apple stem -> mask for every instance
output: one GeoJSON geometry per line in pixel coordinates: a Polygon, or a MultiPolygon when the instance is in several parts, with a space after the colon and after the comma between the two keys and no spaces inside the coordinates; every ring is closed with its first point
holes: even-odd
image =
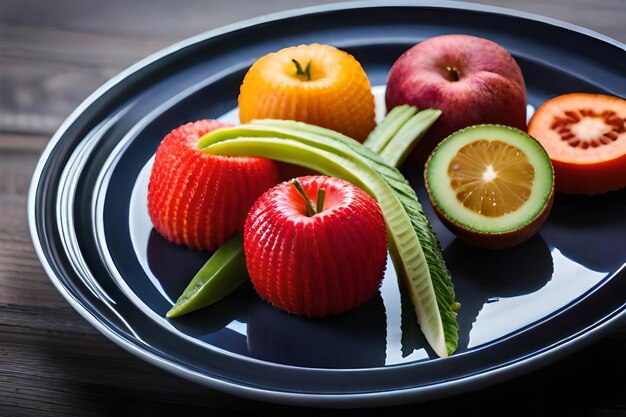
{"type": "Polygon", "coordinates": [[[319,188],[321,189],[318,189],[317,198],[316,212],[319,213],[323,211],[324,201],[325,194],[325,190],[323,188],[319,188]]]}
{"type": "Polygon", "coordinates": [[[311,79],[311,75],[310,71],[311,61],[309,61],[305,69],[303,70],[302,71],[302,66],[300,64],[296,59],[292,59],[292,62],[295,64],[296,68],[296,75],[298,76],[302,76],[306,77],[306,79],[310,81],[311,79]]]}
{"type": "Polygon", "coordinates": [[[317,209],[316,207],[306,193],[304,189],[298,179],[293,179],[291,182],[292,184],[305,200],[306,214],[309,218],[322,211],[323,211],[325,189],[318,189],[317,198],[317,209]]]}
{"type": "Polygon", "coordinates": [[[448,81],[449,80],[452,81],[458,81],[459,79],[459,72],[457,67],[455,66],[447,66],[446,68],[448,81]]]}

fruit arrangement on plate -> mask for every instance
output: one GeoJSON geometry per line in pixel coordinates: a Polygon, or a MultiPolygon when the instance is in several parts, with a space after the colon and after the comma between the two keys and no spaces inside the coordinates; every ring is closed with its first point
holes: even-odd
{"type": "Polygon", "coordinates": [[[423,335],[438,356],[452,355],[458,344],[456,312],[460,306],[436,236],[413,189],[397,168],[423,171],[425,188],[436,214],[459,239],[480,248],[501,249],[520,244],[537,232],[549,215],[555,192],[597,194],[626,187],[626,101],[620,98],[576,92],[544,102],[526,126],[526,91],[522,72],[510,53],[490,40],[465,35],[446,35],[424,40],[401,55],[390,70],[385,94],[386,116],[377,125],[375,117],[375,100],[367,75],[355,57],[333,46],[317,44],[294,46],[261,57],[246,73],[239,94],[240,125],[232,126],[216,120],[191,121],[170,131],[158,147],[149,182],[147,207],[155,230],[172,243],[214,252],[167,314],[171,319],[222,300],[249,277],[258,296],[287,313],[310,317],[322,317],[341,313],[365,303],[379,291],[385,268],[395,268],[403,291],[407,291],[423,335]],[[292,178],[295,167],[304,167],[310,174],[292,178]],[[385,265],[388,250],[394,265],[385,265]]]}

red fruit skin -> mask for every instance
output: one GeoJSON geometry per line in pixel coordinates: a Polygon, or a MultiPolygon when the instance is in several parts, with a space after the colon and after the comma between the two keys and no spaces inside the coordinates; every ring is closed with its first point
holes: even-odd
{"type": "Polygon", "coordinates": [[[203,120],[193,123],[189,123],[176,128],[165,137],[157,149],[148,187],[148,210],[155,230],[168,240],[174,243],[201,250],[214,250],[237,231],[242,230],[247,212],[259,195],[278,182],[278,172],[273,161],[261,158],[233,157],[206,154],[198,149],[197,144],[200,137],[209,132],[230,125],[214,120],[203,120]]]}
{"type": "Polygon", "coordinates": [[[318,188],[325,188],[325,204],[322,212],[310,217],[306,217],[304,199],[290,182],[284,182],[267,191],[256,201],[247,217],[244,229],[244,248],[248,270],[253,285],[260,297],[277,307],[290,313],[310,317],[320,317],[337,314],[363,304],[375,295],[382,281],[387,255],[386,230],[383,215],[377,202],[362,190],[343,180],[324,176],[306,176],[298,179],[309,197],[315,204],[318,188]]]}
{"type": "Polygon", "coordinates": [[[388,76],[386,95],[387,112],[398,105],[409,104],[420,108],[436,108],[442,110],[442,114],[421,140],[417,150],[418,165],[422,167],[428,156],[440,141],[459,129],[472,125],[488,123],[508,125],[526,131],[526,87],[520,68],[512,56],[504,48],[489,40],[467,35],[444,35],[431,38],[419,43],[403,53],[393,65],[388,76]],[[458,68],[459,81],[453,81],[447,78],[447,66],[458,68]]]}

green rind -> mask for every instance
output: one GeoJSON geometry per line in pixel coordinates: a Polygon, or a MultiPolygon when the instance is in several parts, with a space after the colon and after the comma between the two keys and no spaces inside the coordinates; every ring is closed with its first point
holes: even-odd
{"type": "Polygon", "coordinates": [[[238,233],[221,246],[216,251],[196,274],[175,304],[165,315],[169,318],[178,317],[212,304],[222,299],[231,293],[249,278],[246,266],[243,248],[243,234],[238,233]]]}
{"type": "Polygon", "coordinates": [[[417,108],[409,105],[402,105],[394,108],[389,112],[381,123],[377,125],[373,131],[368,136],[364,143],[368,147],[374,152],[380,153],[403,125],[417,112],[417,108]]]}
{"type": "Polygon", "coordinates": [[[435,109],[426,109],[417,113],[404,123],[387,144],[378,154],[391,166],[399,167],[416,147],[423,136],[441,115],[441,110],[435,109]]]}
{"type": "Polygon", "coordinates": [[[425,179],[430,190],[429,194],[435,205],[454,223],[468,230],[482,234],[497,234],[508,233],[523,228],[540,214],[549,201],[554,184],[554,174],[551,162],[548,154],[538,141],[523,131],[509,126],[492,124],[481,124],[467,127],[452,134],[439,143],[433,152],[425,168],[426,172],[425,179]],[[492,225],[480,227],[473,223],[469,223],[466,218],[459,217],[450,213],[449,205],[457,202],[450,203],[440,195],[442,178],[447,178],[447,166],[442,167],[444,156],[449,156],[446,152],[448,147],[455,141],[463,140],[468,134],[476,135],[482,132],[490,133],[481,136],[488,140],[499,139],[524,150],[527,154],[532,153],[545,169],[537,172],[535,181],[546,181],[542,187],[540,182],[537,190],[540,194],[533,193],[538,200],[533,200],[532,205],[536,208],[522,215],[511,214],[509,220],[501,226],[494,226],[496,218],[488,218],[488,223],[492,225]],[[516,140],[510,140],[508,135],[516,140]],[[499,135],[493,135],[494,131],[499,135]]]}
{"type": "Polygon", "coordinates": [[[199,147],[217,154],[233,155],[262,156],[306,166],[321,172],[351,181],[375,197],[383,209],[388,225],[401,224],[405,215],[411,228],[390,227],[390,251],[400,277],[410,283],[411,296],[415,309],[424,312],[417,315],[423,332],[439,356],[446,356],[454,351],[458,342],[458,324],[452,306],[455,302],[452,283],[441,254],[439,243],[423,212],[414,191],[398,170],[387,165],[380,157],[364,146],[349,138],[330,130],[298,122],[265,120],[232,128],[216,130],[200,139],[199,147]],[[444,345],[439,345],[436,339],[440,336],[444,345]],[[427,304],[435,302],[436,308],[427,304]],[[437,312],[427,317],[429,311],[437,312]]]}

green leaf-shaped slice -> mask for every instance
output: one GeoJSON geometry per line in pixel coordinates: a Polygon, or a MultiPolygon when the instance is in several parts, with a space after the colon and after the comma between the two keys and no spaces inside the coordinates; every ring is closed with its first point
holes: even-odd
{"type": "Polygon", "coordinates": [[[249,278],[245,262],[242,233],[238,233],[218,248],[193,278],[175,304],[165,315],[169,318],[178,317],[216,302],[227,296],[249,278]]]}
{"type": "Polygon", "coordinates": [[[407,285],[420,328],[434,351],[440,356],[447,356],[455,350],[458,340],[458,325],[453,308],[455,304],[453,287],[442,257],[439,243],[418,201],[414,191],[399,171],[385,163],[381,158],[365,146],[349,138],[330,130],[293,121],[265,121],[214,131],[201,138],[198,147],[209,153],[232,156],[253,156],[264,157],[304,166],[322,173],[350,181],[370,194],[378,201],[386,220],[390,251],[399,278],[404,280],[407,285]]]}

